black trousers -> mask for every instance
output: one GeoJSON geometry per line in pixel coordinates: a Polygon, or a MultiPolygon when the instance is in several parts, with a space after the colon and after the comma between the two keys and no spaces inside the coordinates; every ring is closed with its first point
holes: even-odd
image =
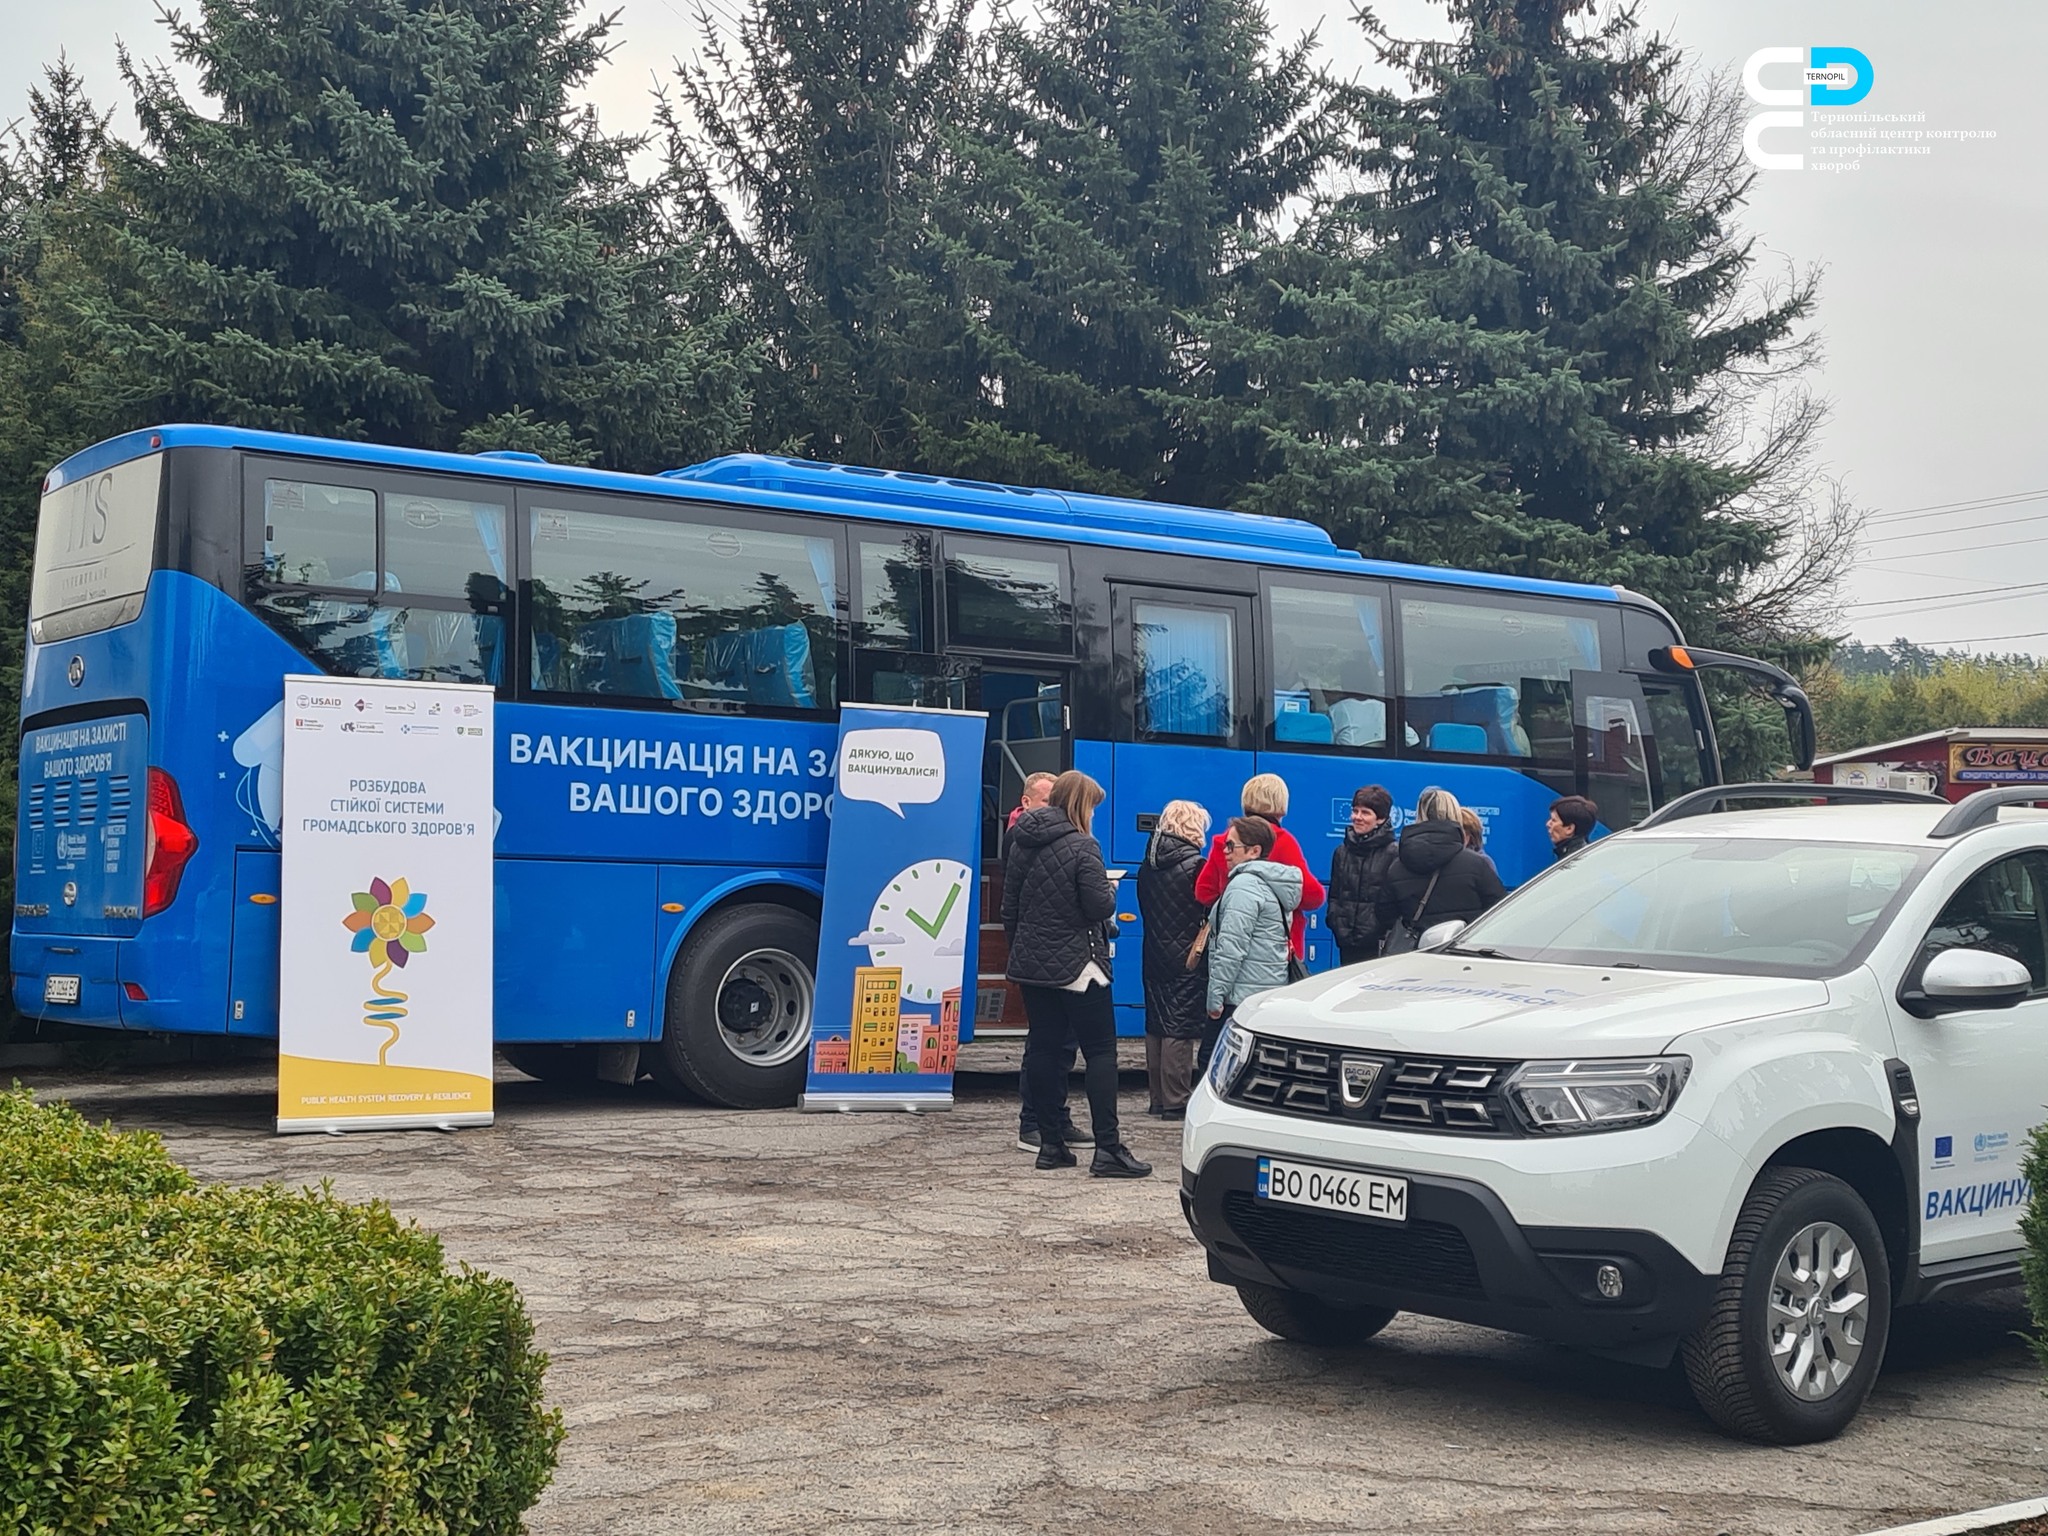
{"type": "Polygon", "coordinates": [[[1085,1061],[1085,1083],[1095,1144],[1100,1149],[1121,1146],[1117,1104],[1117,1061],[1114,1014],[1109,986],[1094,986],[1080,992],[1020,983],[1028,1023],[1023,1073],[1042,1140],[1053,1143],[1063,1122],[1073,1050],[1077,1044],[1085,1061]]]}
{"type": "Polygon", "coordinates": [[[1234,1006],[1226,1006],[1220,1017],[1206,1019],[1198,1047],[1195,1076],[1197,1081],[1207,1074],[1210,1063],[1224,1027],[1234,1017],[1234,1006]]]}
{"type": "MultiPolygon", "coordinates": [[[[1033,1090],[1029,1073],[1020,1071],[1019,1090],[1019,1134],[1037,1130],[1041,1124],[1035,1105],[1033,1090]]],[[[1071,1071],[1078,1049],[1077,1044],[1070,1029],[1060,1049],[1060,1072],[1063,1083],[1071,1071]]],[[[1050,1118],[1056,1130],[1061,1123],[1061,1117],[1056,1111],[1050,1118]]],[[[1029,1013],[1027,1004],[1027,1025],[1029,1013]]]]}

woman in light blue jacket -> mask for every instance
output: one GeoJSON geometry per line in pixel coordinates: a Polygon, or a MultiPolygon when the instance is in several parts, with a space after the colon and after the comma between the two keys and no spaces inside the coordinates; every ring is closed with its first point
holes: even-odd
{"type": "Polygon", "coordinates": [[[1209,943],[1208,1028],[1204,1033],[1198,1071],[1205,1070],[1224,1022],[1234,1009],[1253,994],[1286,984],[1289,949],[1289,923],[1302,898],[1302,872],[1269,857],[1277,840],[1276,828],[1260,816],[1233,817],[1223,847],[1231,872],[1212,915],[1212,935],[1209,943]]]}

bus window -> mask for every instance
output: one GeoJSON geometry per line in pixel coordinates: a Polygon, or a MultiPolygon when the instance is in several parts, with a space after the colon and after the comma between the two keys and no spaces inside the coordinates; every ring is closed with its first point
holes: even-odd
{"type": "Polygon", "coordinates": [[[883,538],[861,538],[856,541],[859,586],[855,616],[854,642],[856,647],[921,652],[931,652],[932,564],[930,536],[920,531],[883,538]]]}
{"type": "Polygon", "coordinates": [[[835,705],[838,668],[836,552],[833,539],[758,527],[611,514],[581,508],[535,505],[531,508],[532,684],[543,691],[659,700],[699,708],[760,706],[808,711],[835,705]]]}
{"type": "Polygon", "coordinates": [[[1658,771],[1658,799],[1663,802],[1706,786],[1703,743],[1684,693],[1678,685],[1639,680],[1647,702],[1655,761],[1658,771]]]}
{"type": "Polygon", "coordinates": [[[1574,670],[1597,671],[1600,666],[1599,628],[1595,617],[1533,606],[1510,605],[1481,599],[1451,600],[1400,597],[1402,705],[1407,744],[1428,753],[1509,757],[1569,765],[1574,760],[1569,681],[1574,670]]]}
{"type": "Polygon", "coordinates": [[[1204,738],[1222,742],[1230,739],[1237,711],[1234,686],[1235,650],[1231,610],[1172,603],[1133,600],[1130,611],[1135,685],[1135,725],[1138,740],[1167,736],[1204,738]]]}
{"type": "Polygon", "coordinates": [[[1071,655],[1073,644],[1073,615],[1068,564],[1065,551],[949,538],[946,545],[946,599],[949,647],[1071,655]]]}
{"type": "Polygon", "coordinates": [[[1269,740],[1278,745],[1298,744],[1362,749],[1386,746],[1388,714],[1383,605],[1376,594],[1274,585],[1268,590],[1274,697],[1269,740]]]}

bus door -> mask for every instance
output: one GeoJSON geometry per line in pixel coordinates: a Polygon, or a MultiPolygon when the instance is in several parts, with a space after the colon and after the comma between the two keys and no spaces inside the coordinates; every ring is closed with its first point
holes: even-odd
{"type": "Polygon", "coordinates": [[[983,848],[980,915],[981,933],[975,1031],[1022,1030],[1026,1024],[1020,994],[1006,978],[1008,948],[1001,921],[1007,831],[1027,779],[1037,773],[1061,774],[1072,762],[1067,669],[1028,662],[981,662],[977,706],[989,715],[983,772],[983,848]]]}
{"type": "Polygon", "coordinates": [[[1619,831],[1640,821],[1653,807],[1652,775],[1655,723],[1640,684],[1627,674],[1574,670],[1571,674],[1572,714],[1580,793],[1592,800],[1606,829],[1619,831]]]}

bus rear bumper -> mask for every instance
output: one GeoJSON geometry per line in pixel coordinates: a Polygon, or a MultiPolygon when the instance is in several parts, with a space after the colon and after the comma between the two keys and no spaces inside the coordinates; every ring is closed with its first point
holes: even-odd
{"type": "Polygon", "coordinates": [[[112,1029],[161,1027],[123,1016],[124,996],[118,972],[122,940],[105,938],[25,935],[16,931],[11,940],[12,998],[16,1012],[26,1019],[112,1029]]]}

